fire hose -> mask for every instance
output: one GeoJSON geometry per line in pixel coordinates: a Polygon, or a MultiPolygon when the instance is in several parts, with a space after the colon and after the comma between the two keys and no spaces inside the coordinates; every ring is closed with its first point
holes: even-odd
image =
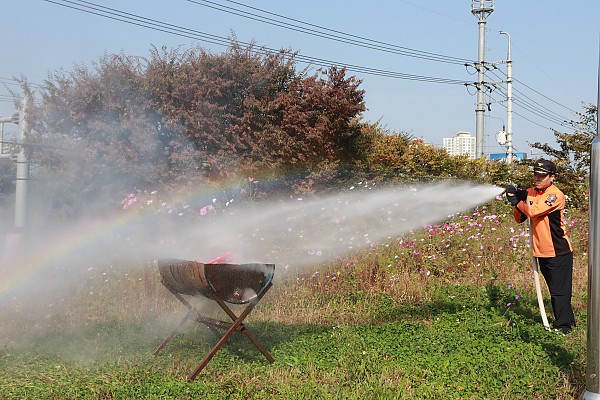
{"type": "Polygon", "coordinates": [[[532,253],[532,263],[534,279],[535,286],[539,308],[543,324],[546,329],[550,328],[547,317],[545,309],[541,287],[539,275],[539,267],[537,258],[533,254],[533,236],[532,229],[531,220],[529,217],[529,228],[530,246],[532,253]]]}

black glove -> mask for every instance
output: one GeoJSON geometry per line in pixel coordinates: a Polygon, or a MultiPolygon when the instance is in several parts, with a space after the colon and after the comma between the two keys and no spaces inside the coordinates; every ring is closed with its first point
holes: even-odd
{"type": "Polygon", "coordinates": [[[507,199],[511,206],[516,206],[521,200],[517,197],[518,189],[513,185],[507,185],[505,189],[507,199]]]}
{"type": "Polygon", "coordinates": [[[527,190],[522,188],[518,188],[515,194],[519,201],[525,201],[527,198],[528,194],[527,190]]]}

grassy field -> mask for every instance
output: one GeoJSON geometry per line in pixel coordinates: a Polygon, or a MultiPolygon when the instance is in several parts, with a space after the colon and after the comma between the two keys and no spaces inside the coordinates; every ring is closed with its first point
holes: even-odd
{"type": "MultiPolygon", "coordinates": [[[[36,307],[14,298],[0,310],[0,399],[322,399],[569,399],[578,397],[584,389],[587,285],[587,215],[569,212],[567,222],[575,244],[574,303],[578,325],[568,337],[544,330],[535,298],[526,226],[513,223],[509,208],[499,201],[474,211],[365,249],[350,256],[278,280],[245,323],[276,360],[272,365],[243,334],[235,334],[192,383],[185,380],[218,340],[204,325],[190,321],[157,357],[151,354],[186,310],[159,282],[158,272],[151,265],[135,274],[115,270],[91,271],[81,285],[50,304],[39,298],[36,307]]],[[[202,312],[223,319],[210,301],[205,301],[202,312]]],[[[552,321],[548,296],[544,285],[547,311],[552,321]]]]}

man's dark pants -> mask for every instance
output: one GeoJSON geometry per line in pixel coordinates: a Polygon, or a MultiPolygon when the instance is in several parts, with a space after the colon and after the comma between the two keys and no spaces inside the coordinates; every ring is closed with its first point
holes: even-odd
{"type": "Polygon", "coordinates": [[[542,273],[548,286],[551,297],[551,302],[555,319],[554,328],[559,329],[565,333],[569,332],[575,324],[575,319],[571,304],[572,290],[573,256],[573,252],[567,254],[550,258],[538,258],[538,262],[542,273]]]}

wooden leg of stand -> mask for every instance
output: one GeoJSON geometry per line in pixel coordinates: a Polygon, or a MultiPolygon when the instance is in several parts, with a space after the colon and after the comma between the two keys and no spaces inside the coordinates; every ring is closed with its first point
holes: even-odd
{"type": "MultiPolygon", "coordinates": [[[[241,324],[241,332],[246,335],[259,350],[267,359],[270,363],[274,363],[274,359],[270,354],[244,324],[241,324]]],[[[237,317],[229,307],[227,306],[223,300],[216,296],[214,296],[215,301],[219,304],[222,309],[226,312],[231,319],[235,321],[237,317]]],[[[272,285],[270,283],[252,303],[252,308],[258,303],[270,288],[272,285]]]]}
{"type": "Polygon", "coordinates": [[[179,331],[183,325],[191,315],[193,311],[193,309],[189,309],[188,311],[171,332],[163,341],[154,352],[153,354],[156,355],[166,346],[169,342],[179,331]]]}
{"type": "Polygon", "coordinates": [[[233,323],[223,336],[209,353],[194,371],[188,377],[188,382],[194,380],[198,374],[208,363],[212,359],[216,353],[227,341],[232,334],[241,326],[242,322],[248,315],[253,309],[255,304],[250,304],[243,312],[233,323]]]}

